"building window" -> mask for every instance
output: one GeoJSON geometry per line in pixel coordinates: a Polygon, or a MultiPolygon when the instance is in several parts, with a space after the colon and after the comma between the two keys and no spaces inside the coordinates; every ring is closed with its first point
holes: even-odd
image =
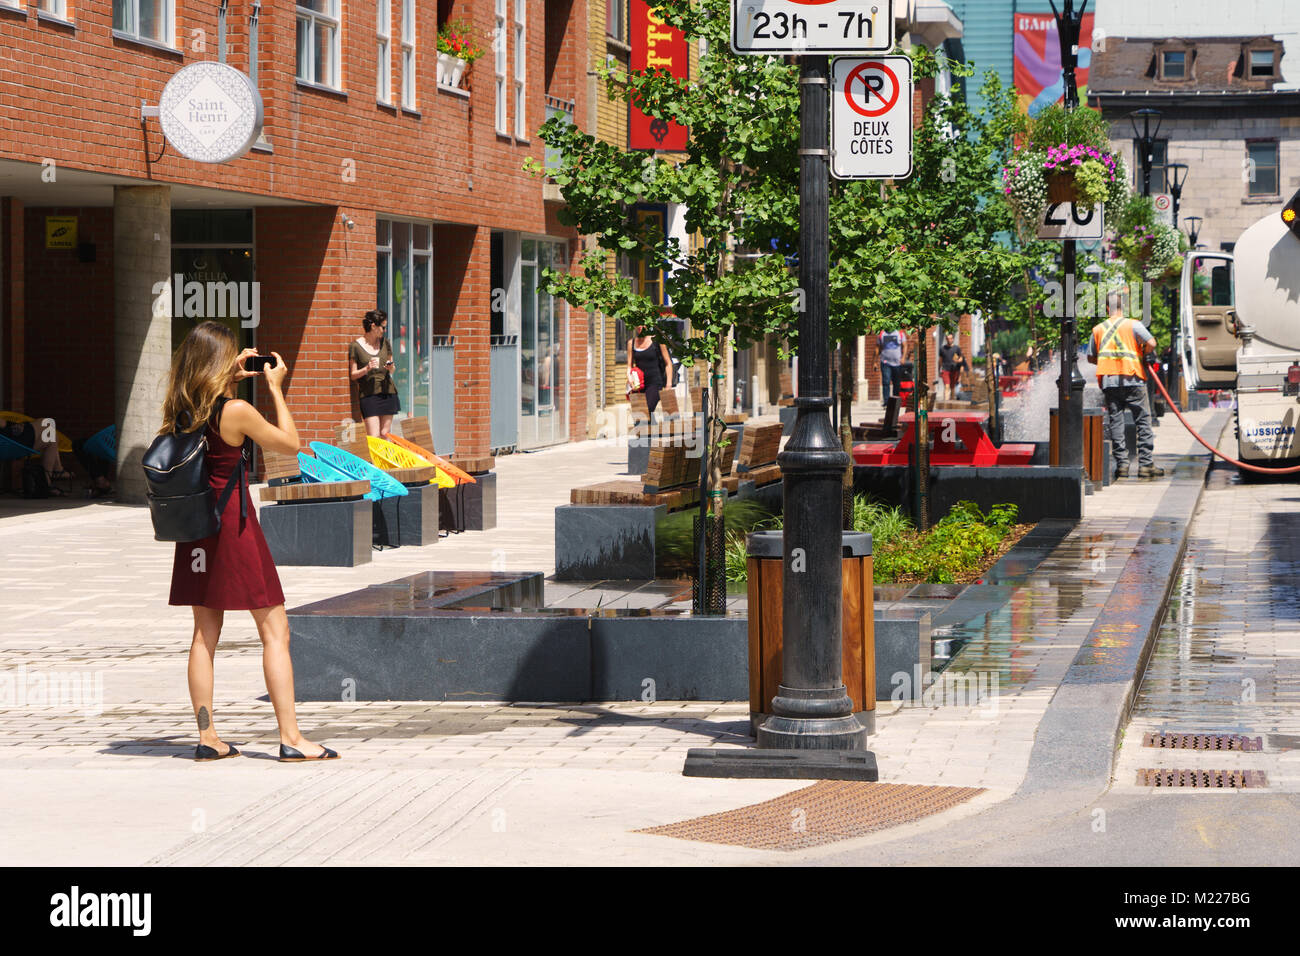
{"type": "Polygon", "coordinates": [[[415,14],[416,0],[402,0],[402,27],[401,50],[402,74],[402,106],[413,110],[416,106],[416,37],[415,14]]]}
{"type": "Polygon", "coordinates": [[[404,414],[429,417],[431,380],[430,349],[432,325],[432,224],[380,219],[376,226],[377,282],[377,307],[389,316],[387,334],[393,350],[396,367],[393,376],[404,414]]]}
{"type": "Polygon", "coordinates": [[[174,0],[113,0],[113,29],[120,33],[169,46],[174,46],[174,0]]]}
{"type": "Polygon", "coordinates": [[[1251,79],[1262,78],[1270,78],[1274,76],[1275,68],[1274,69],[1275,56],[1273,50],[1250,50],[1249,55],[1249,75],[1251,79]]]}
{"type": "MultiPolygon", "coordinates": [[[[1167,192],[1166,171],[1168,160],[1167,155],[1168,141],[1164,139],[1152,140],[1150,183],[1150,193],[1154,194],[1167,192]]],[[[1142,146],[1140,141],[1134,140],[1134,190],[1141,193],[1143,189],[1142,162],[1142,146]]]]}
{"type": "Polygon", "coordinates": [[[67,19],[67,11],[66,0],[40,0],[39,6],[39,10],[43,12],[62,19],[67,19]]]}
{"type": "Polygon", "coordinates": [[[1248,187],[1247,191],[1249,196],[1275,196],[1279,194],[1279,174],[1278,141],[1255,141],[1246,143],[1248,160],[1248,187]]]}
{"type": "Polygon", "coordinates": [[[493,44],[496,98],[495,103],[495,124],[497,132],[508,135],[509,130],[507,118],[507,31],[506,18],[507,0],[495,0],[495,22],[493,34],[493,44]]]}
{"type": "Polygon", "coordinates": [[[340,88],[339,68],[340,52],[340,0],[297,0],[297,79],[336,89],[340,88]]]}
{"type": "Polygon", "coordinates": [[[391,7],[390,0],[377,0],[377,98],[380,103],[391,103],[392,98],[391,79],[391,7]]]}
{"type": "Polygon", "coordinates": [[[526,8],[527,0],[514,0],[514,39],[515,61],[514,84],[515,132],[516,138],[527,139],[529,134],[526,115],[525,91],[527,56],[526,31],[526,8]]]}
{"type": "MultiPolygon", "coordinates": [[[[636,285],[637,291],[656,305],[661,306],[665,305],[663,274],[663,269],[647,262],[645,258],[639,258],[637,262],[636,285]]],[[[649,226],[653,241],[661,242],[665,236],[666,209],[659,207],[637,208],[635,214],[638,225],[649,226]]]]}
{"type": "Polygon", "coordinates": [[[1181,80],[1186,78],[1187,51],[1161,51],[1161,78],[1167,80],[1181,80]]]}
{"type": "Polygon", "coordinates": [[[606,31],[608,36],[625,43],[627,25],[626,20],[626,0],[607,0],[607,18],[606,31]]]}

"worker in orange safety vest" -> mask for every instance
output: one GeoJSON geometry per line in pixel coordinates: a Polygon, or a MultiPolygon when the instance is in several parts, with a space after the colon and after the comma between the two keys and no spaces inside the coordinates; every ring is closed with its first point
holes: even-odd
{"type": "Polygon", "coordinates": [[[1126,478],[1130,475],[1125,430],[1125,410],[1131,410],[1137,430],[1138,477],[1147,479],[1162,477],[1166,472],[1153,463],[1154,440],[1147,394],[1144,355],[1154,355],[1155,339],[1140,322],[1124,316],[1120,292],[1111,291],[1107,297],[1108,318],[1093,328],[1088,358],[1096,367],[1098,381],[1105,399],[1115,478],[1126,478]]]}

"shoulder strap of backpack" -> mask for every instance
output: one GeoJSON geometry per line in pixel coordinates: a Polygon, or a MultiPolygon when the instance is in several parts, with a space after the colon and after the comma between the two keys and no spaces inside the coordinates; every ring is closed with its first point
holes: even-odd
{"type": "MultiPolygon", "coordinates": [[[[247,486],[247,470],[251,455],[252,440],[246,437],[242,447],[238,467],[228,480],[219,497],[217,505],[217,514],[223,514],[230,497],[237,486],[240,490],[240,513],[241,523],[247,518],[247,496],[243,493],[247,486]]],[[[218,401],[212,423],[213,430],[219,432],[220,416],[228,399],[221,397],[218,401]]]]}

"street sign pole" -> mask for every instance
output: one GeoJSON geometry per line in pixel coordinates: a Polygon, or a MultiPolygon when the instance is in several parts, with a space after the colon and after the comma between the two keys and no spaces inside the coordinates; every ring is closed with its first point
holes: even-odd
{"type": "MultiPolygon", "coordinates": [[[[892,3],[855,0],[733,0],[732,47],[739,53],[787,53],[800,57],[799,279],[804,307],[798,318],[798,394],[793,432],[779,457],[784,493],[782,677],[768,717],[757,730],[757,749],[737,752],[699,749],[689,750],[683,774],[690,776],[878,780],[875,756],[867,750],[867,730],[855,715],[842,673],[842,493],[844,472],[852,463],[831,423],[829,304],[830,67],[827,52],[887,53],[892,47],[892,3]],[[757,44],[773,36],[774,27],[798,29],[799,48],[770,49],[757,44]],[[854,48],[838,50],[847,37],[854,48]]],[[[875,125],[858,137],[874,155],[886,138],[883,126],[875,125]]],[[[884,92],[883,81],[873,76],[860,95],[874,108],[884,92]]],[[[901,83],[893,95],[902,98],[901,83]]]]}
{"type": "Polygon", "coordinates": [[[783,670],[777,695],[772,702],[772,714],[757,730],[758,745],[761,749],[866,751],[867,731],[853,714],[853,705],[842,679],[842,584],[841,523],[843,474],[850,462],[830,421],[828,285],[829,210],[828,58],[824,55],[801,56],[800,89],[800,211],[799,270],[805,307],[798,320],[799,379],[795,421],[790,439],[779,456],[784,485],[783,670]]]}

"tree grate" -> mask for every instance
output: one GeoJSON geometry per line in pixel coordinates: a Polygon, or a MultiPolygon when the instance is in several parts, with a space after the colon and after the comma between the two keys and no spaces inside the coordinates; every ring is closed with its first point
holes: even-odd
{"type": "Polygon", "coordinates": [[[1164,749],[1183,749],[1207,751],[1225,751],[1258,752],[1263,750],[1262,737],[1248,737],[1240,735],[1176,734],[1145,733],[1143,739],[1143,746],[1164,749]]]}
{"type": "Polygon", "coordinates": [[[1219,770],[1142,768],[1137,771],[1137,785],[1170,788],[1222,789],[1255,789],[1267,787],[1265,772],[1256,770],[1219,770]]]}
{"type": "Polygon", "coordinates": [[[984,792],[982,788],[837,781],[826,780],[758,804],[665,825],[634,831],[686,840],[770,850],[792,851],[859,837],[926,817],[956,806],[984,792]]]}

